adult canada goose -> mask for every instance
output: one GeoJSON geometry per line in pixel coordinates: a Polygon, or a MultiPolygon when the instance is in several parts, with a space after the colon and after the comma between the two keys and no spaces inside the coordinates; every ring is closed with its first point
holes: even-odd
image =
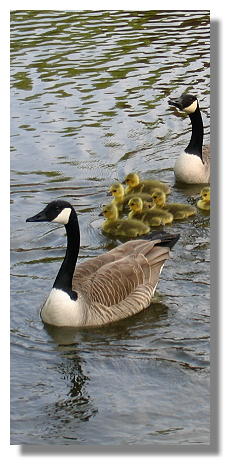
{"type": "Polygon", "coordinates": [[[159,280],[159,276],[164,263],[169,257],[169,251],[179,239],[179,235],[155,234],[155,239],[147,240],[142,239],[129,241],[116,247],[109,252],[82,263],[76,267],[80,244],[79,224],[76,213],[71,204],[62,200],[57,200],[50,203],[40,212],[36,215],[27,219],[26,222],[57,222],[65,225],[67,236],[67,248],[65,257],[57,275],[51,291],[41,310],[41,317],[44,322],[52,325],[73,327],[102,325],[111,322],[133,315],[149,305],[159,280]]]}
{"type": "Polygon", "coordinates": [[[140,236],[146,234],[150,231],[150,226],[138,220],[132,220],[125,218],[122,219],[118,217],[118,210],[115,204],[111,203],[103,207],[102,212],[98,215],[102,216],[103,215],[106,219],[102,226],[102,230],[106,233],[114,236],[129,237],[135,237],[140,236]]]}
{"type": "Polygon", "coordinates": [[[131,210],[129,213],[128,217],[132,219],[142,220],[141,221],[147,224],[151,227],[162,225],[173,222],[173,215],[165,210],[153,208],[150,209],[144,208],[143,202],[140,197],[134,197],[130,199],[128,204],[131,210]]]}
{"type": "MultiPolygon", "coordinates": [[[[107,195],[112,195],[113,197],[112,203],[115,203],[117,207],[119,212],[123,211],[127,206],[128,209],[128,203],[130,199],[132,196],[132,194],[125,195],[125,190],[123,184],[119,183],[113,183],[110,187],[107,195]]],[[[143,192],[139,193],[134,193],[135,196],[139,196],[143,200],[149,199],[150,194],[146,193],[141,193],[143,192]]]]}
{"type": "Polygon", "coordinates": [[[192,132],[190,141],[184,152],[177,158],[174,169],[176,180],[182,182],[189,184],[195,184],[208,183],[210,178],[210,146],[203,147],[203,123],[199,103],[196,96],[189,94],[184,94],[177,98],[173,98],[169,100],[169,104],[174,106],[187,113],[190,118],[192,126],[192,132]]]}
{"type": "Polygon", "coordinates": [[[153,193],[152,197],[155,203],[157,208],[160,208],[165,210],[169,212],[173,215],[173,219],[176,220],[184,219],[196,214],[197,211],[195,207],[187,204],[177,203],[166,203],[166,196],[162,190],[158,189],[153,193]]]}
{"type": "Polygon", "coordinates": [[[169,186],[165,183],[162,182],[158,180],[141,180],[138,174],[136,173],[130,173],[125,177],[125,181],[122,183],[127,185],[126,192],[126,194],[140,192],[152,194],[152,192],[156,189],[154,188],[159,188],[167,194],[169,194],[171,190],[169,186]]]}
{"type": "Polygon", "coordinates": [[[201,190],[200,194],[201,200],[200,198],[197,202],[198,209],[199,208],[203,210],[210,211],[210,188],[208,187],[206,187],[201,190]]]}

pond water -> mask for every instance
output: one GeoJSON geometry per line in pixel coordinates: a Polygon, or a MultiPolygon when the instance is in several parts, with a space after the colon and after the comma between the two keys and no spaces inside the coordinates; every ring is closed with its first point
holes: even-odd
{"type": "Polygon", "coordinates": [[[101,233],[100,207],[107,199],[107,189],[113,180],[122,180],[126,173],[137,170],[145,178],[159,178],[173,186],[171,200],[182,202],[194,201],[200,188],[174,185],[173,168],[176,156],[186,147],[190,137],[190,120],[168,106],[168,98],[186,92],[196,93],[199,99],[205,128],[205,143],[209,142],[209,92],[210,82],[209,33],[210,19],[207,11],[22,11],[11,12],[11,370],[11,444],[49,444],[121,445],[150,444],[210,444],[209,348],[210,328],[209,294],[210,268],[209,239],[209,217],[201,212],[189,220],[172,224],[169,231],[182,234],[162,272],[156,297],[149,308],[133,317],[105,327],[85,329],[61,329],[45,327],[39,317],[39,308],[49,291],[63,258],[66,241],[64,228],[45,224],[26,224],[24,220],[40,211],[45,203],[57,198],[67,199],[74,205],[78,214],[81,231],[81,246],[78,262],[105,252],[119,243],[101,233]]]}

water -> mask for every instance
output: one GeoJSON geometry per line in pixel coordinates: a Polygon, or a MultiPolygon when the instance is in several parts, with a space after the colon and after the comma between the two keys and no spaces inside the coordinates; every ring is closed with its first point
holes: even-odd
{"type": "MultiPolygon", "coordinates": [[[[104,236],[100,229],[100,206],[107,200],[106,191],[112,180],[122,180],[127,172],[138,170],[143,177],[159,178],[174,186],[173,168],[176,157],[189,141],[190,129],[189,119],[168,106],[167,99],[185,92],[193,92],[199,96],[205,128],[205,143],[209,142],[209,17],[206,11],[183,12],[177,11],[12,11],[11,18],[11,251],[11,333],[12,353],[11,444],[93,444],[97,445],[148,444],[209,444],[209,338],[210,330],[209,293],[209,217],[201,213],[187,221],[174,223],[170,231],[182,234],[170,260],[163,269],[157,295],[149,308],[133,317],[105,327],[75,330],[44,327],[39,317],[39,307],[48,293],[63,258],[66,241],[64,228],[45,224],[25,224],[25,219],[41,210],[44,204],[56,198],[65,198],[74,205],[78,214],[82,234],[79,261],[102,253],[115,246],[117,242],[104,236]]],[[[172,199],[183,202],[195,200],[199,188],[173,186],[172,199]]]]}

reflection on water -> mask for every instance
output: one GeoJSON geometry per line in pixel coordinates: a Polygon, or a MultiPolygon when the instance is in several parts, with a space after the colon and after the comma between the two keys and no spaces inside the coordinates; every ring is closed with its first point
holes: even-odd
{"type": "Polygon", "coordinates": [[[38,316],[39,309],[51,286],[63,258],[66,239],[63,227],[35,224],[26,227],[25,219],[40,210],[42,205],[56,198],[68,199],[77,209],[81,231],[79,262],[113,248],[119,241],[106,237],[101,231],[100,208],[107,199],[107,189],[112,181],[122,180],[127,172],[138,171],[145,178],[159,178],[173,186],[172,201],[196,203],[200,188],[196,186],[175,185],[172,169],[177,156],[190,140],[190,123],[188,117],[169,108],[168,96],[192,91],[199,97],[205,129],[205,144],[209,141],[209,16],[207,11],[21,11],[11,12],[11,216],[12,224],[11,253],[12,293],[12,444],[186,444],[209,444],[209,216],[199,211],[194,218],[176,223],[169,230],[182,235],[162,273],[157,295],[149,308],[133,317],[105,327],[76,330],[45,327],[38,316]]]}

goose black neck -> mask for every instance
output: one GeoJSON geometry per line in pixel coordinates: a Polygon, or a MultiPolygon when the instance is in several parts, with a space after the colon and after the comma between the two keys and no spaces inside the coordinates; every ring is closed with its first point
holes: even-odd
{"type": "Polygon", "coordinates": [[[202,160],[202,155],[203,133],[203,122],[199,106],[198,104],[197,108],[194,113],[189,114],[192,126],[192,133],[191,138],[189,144],[185,150],[186,153],[193,154],[199,156],[202,160]]]}
{"type": "Polygon", "coordinates": [[[65,225],[67,236],[67,247],[65,257],[55,280],[53,287],[64,290],[66,292],[73,298],[75,294],[72,290],[72,281],[75,268],[79,251],[80,245],[80,234],[78,221],[76,213],[73,208],[70,215],[69,223],[65,225]]]}

